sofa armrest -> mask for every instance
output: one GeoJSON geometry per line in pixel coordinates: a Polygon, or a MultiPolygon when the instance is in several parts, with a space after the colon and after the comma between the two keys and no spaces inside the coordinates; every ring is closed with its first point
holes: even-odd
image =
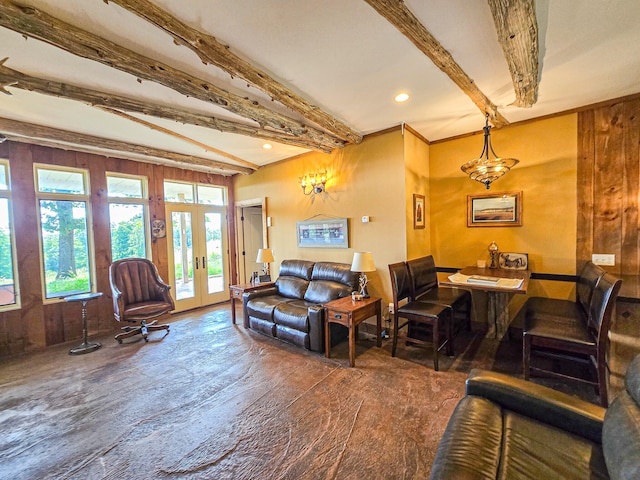
{"type": "Polygon", "coordinates": [[[264,289],[255,290],[243,293],[243,307],[247,308],[246,307],[247,302],[252,299],[264,296],[277,294],[279,293],[277,287],[273,286],[273,287],[264,288],[264,289]]]}
{"type": "Polygon", "coordinates": [[[466,382],[466,391],[467,395],[481,396],[490,400],[504,408],[586,438],[601,444],[602,428],[605,412],[604,408],[541,385],[495,372],[473,369],[466,382]]]}
{"type": "Polygon", "coordinates": [[[278,290],[276,286],[266,288],[243,293],[242,297],[243,307],[243,326],[246,328],[250,328],[249,314],[248,313],[247,303],[252,299],[268,295],[278,294],[278,290]]]}
{"type": "Polygon", "coordinates": [[[313,305],[308,307],[309,334],[310,344],[309,349],[312,351],[321,353],[325,351],[324,338],[325,338],[324,331],[324,318],[325,310],[322,305],[313,305]]]}

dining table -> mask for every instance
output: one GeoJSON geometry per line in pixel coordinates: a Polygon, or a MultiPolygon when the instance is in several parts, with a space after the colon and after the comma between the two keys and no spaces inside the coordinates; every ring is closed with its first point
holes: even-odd
{"type": "Polygon", "coordinates": [[[516,269],[507,269],[471,266],[466,266],[457,272],[449,275],[443,280],[438,281],[440,285],[482,291],[487,293],[487,316],[488,328],[486,337],[501,339],[507,331],[510,322],[508,306],[513,294],[526,294],[531,274],[530,270],[516,269]]]}

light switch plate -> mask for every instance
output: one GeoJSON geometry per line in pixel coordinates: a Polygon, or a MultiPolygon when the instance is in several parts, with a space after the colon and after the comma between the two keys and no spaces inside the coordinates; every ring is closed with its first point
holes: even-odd
{"type": "Polygon", "coordinates": [[[606,266],[615,266],[615,254],[592,254],[592,262],[597,265],[606,266]]]}

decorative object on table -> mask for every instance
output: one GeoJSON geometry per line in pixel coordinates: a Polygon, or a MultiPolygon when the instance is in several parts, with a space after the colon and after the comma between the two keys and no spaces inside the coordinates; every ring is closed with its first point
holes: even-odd
{"type": "Polygon", "coordinates": [[[304,195],[318,194],[322,193],[326,191],[326,171],[320,171],[317,173],[312,173],[306,174],[298,178],[299,183],[302,189],[304,195]],[[307,193],[307,187],[310,187],[310,189],[307,193]]]}
{"type": "Polygon", "coordinates": [[[467,195],[467,227],[473,227],[506,226],[522,226],[522,192],[503,192],[505,193],[474,195],[467,195]]]}
{"type": "Polygon", "coordinates": [[[425,229],[425,195],[413,194],[413,229],[425,229]]]}
{"type": "Polygon", "coordinates": [[[503,269],[524,270],[528,269],[528,253],[500,252],[499,252],[499,257],[498,262],[499,264],[499,268],[503,269]]]}
{"type": "Polygon", "coordinates": [[[263,271],[264,274],[258,276],[258,283],[266,282],[270,282],[270,263],[274,261],[272,249],[266,248],[258,249],[256,263],[261,263],[265,264],[263,271]]]}
{"type": "Polygon", "coordinates": [[[366,287],[368,280],[365,272],[372,272],[376,270],[375,265],[373,260],[373,256],[371,252],[354,252],[353,260],[351,267],[351,271],[358,272],[360,273],[359,282],[359,294],[364,298],[370,298],[366,287]]]}
{"type": "Polygon", "coordinates": [[[484,130],[484,139],[483,148],[479,158],[474,159],[462,165],[461,170],[470,176],[470,178],[484,184],[487,190],[490,188],[490,184],[510,171],[520,160],[512,158],[502,158],[498,157],[492,147],[491,143],[490,134],[489,115],[486,113],[486,120],[484,130]],[[494,158],[489,157],[490,152],[494,158]]]}
{"type": "Polygon", "coordinates": [[[499,248],[495,241],[492,241],[488,248],[489,253],[490,257],[490,264],[489,268],[493,269],[498,268],[498,262],[499,248]]]}
{"type": "Polygon", "coordinates": [[[165,220],[161,219],[153,219],[151,225],[151,230],[153,238],[162,238],[166,237],[166,231],[165,220]]]}
{"type": "Polygon", "coordinates": [[[307,220],[296,222],[297,244],[298,248],[348,248],[348,223],[347,218],[331,218],[320,220],[307,220]]]}

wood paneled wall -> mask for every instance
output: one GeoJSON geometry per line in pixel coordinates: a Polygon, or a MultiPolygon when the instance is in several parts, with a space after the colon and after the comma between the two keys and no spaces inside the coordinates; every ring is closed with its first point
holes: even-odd
{"type": "Polygon", "coordinates": [[[619,100],[578,113],[578,211],[576,256],[579,270],[584,262],[591,259],[592,253],[616,254],[616,266],[604,268],[613,273],[636,275],[640,274],[640,228],[638,212],[640,177],[640,97],[619,100]]]}
{"type": "MultiPolygon", "coordinates": [[[[15,222],[16,249],[21,300],[21,309],[0,312],[0,358],[25,352],[34,349],[82,338],[80,304],[63,302],[43,303],[33,163],[39,163],[88,169],[90,178],[92,221],[95,250],[96,290],[105,293],[102,298],[88,304],[90,333],[115,330],[120,327],[113,317],[112,299],[108,276],[111,254],[106,177],[106,172],[115,172],[148,177],[150,219],[165,218],[163,181],[167,179],[223,186],[228,188],[230,206],[234,203],[231,177],[208,174],[101,156],[13,142],[0,143],[0,158],[9,158],[15,222]]],[[[168,278],[167,238],[152,240],[152,258],[164,280],[168,278]]],[[[235,253],[234,208],[229,208],[228,217],[231,278],[235,278],[235,253]]]]}

